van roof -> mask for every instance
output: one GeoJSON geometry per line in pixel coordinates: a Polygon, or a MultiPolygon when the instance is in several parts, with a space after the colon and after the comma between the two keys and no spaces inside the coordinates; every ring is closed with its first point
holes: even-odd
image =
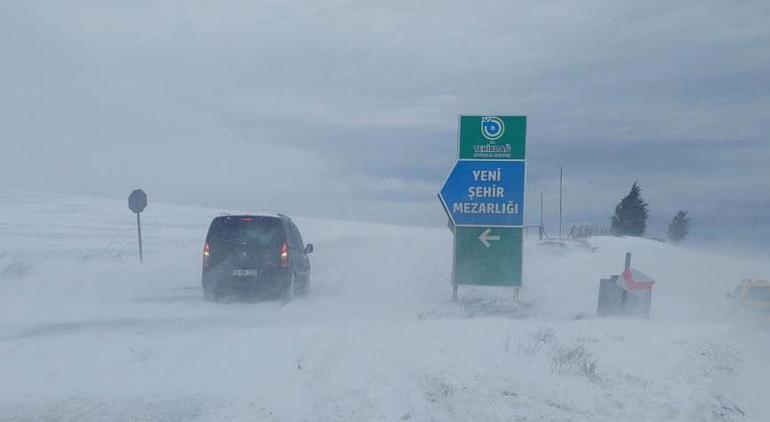
{"type": "Polygon", "coordinates": [[[258,213],[242,214],[233,214],[223,213],[218,216],[219,217],[268,217],[277,218],[284,217],[284,215],[278,213],[268,212],[256,212],[258,213]]]}

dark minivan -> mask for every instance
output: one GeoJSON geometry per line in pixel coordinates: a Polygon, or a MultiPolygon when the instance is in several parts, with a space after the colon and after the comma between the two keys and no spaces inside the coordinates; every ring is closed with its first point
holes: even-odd
{"type": "Polygon", "coordinates": [[[304,245],[298,229],[289,217],[281,214],[263,215],[228,215],[216,217],[210,225],[204,246],[203,256],[202,284],[204,296],[207,300],[216,300],[233,294],[244,295],[266,294],[288,299],[296,295],[304,295],[308,293],[310,268],[308,256],[313,250],[312,244],[304,245]]]}

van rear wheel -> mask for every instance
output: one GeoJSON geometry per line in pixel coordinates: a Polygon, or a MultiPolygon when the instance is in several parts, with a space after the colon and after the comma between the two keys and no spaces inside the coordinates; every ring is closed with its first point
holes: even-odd
{"type": "Polygon", "coordinates": [[[305,296],[308,294],[309,290],[309,276],[304,277],[301,281],[296,282],[294,292],[295,296],[305,296]]]}
{"type": "Polygon", "coordinates": [[[202,287],[204,300],[209,301],[216,301],[218,298],[213,286],[211,282],[208,282],[204,279],[202,282],[202,287]]]}
{"type": "Polygon", "coordinates": [[[282,289],[281,295],[282,299],[286,302],[290,301],[294,298],[296,289],[296,274],[292,273],[287,279],[282,289]]]}

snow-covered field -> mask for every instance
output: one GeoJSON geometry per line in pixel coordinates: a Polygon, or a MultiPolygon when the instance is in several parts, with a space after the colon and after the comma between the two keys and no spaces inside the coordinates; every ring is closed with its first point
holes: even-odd
{"type": "Polygon", "coordinates": [[[525,283],[520,304],[513,303],[510,289],[460,288],[460,303],[450,303],[451,234],[444,228],[420,228],[296,218],[305,240],[315,244],[310,296],[284,305],[278,302],[213,304],[202,301],[200,289],[200,253],[208,222],[220,211],[152,203],[143,215],[146,264],[136,263],[135,222],[123,201],[0,192],[0,420],[136,421],[319,420],[563,420],[650,421],[673,420],[770,420],[770,317],[735,311],[725,296],[740,278],[770,276],[768,260],[730,257],[730,253],[703,252],[640,239],[590,238],[596,253],[576,248],[556,253],[528,240],[525,249],[525,283]],[[634,266],[656,278],[651,320],[596,319],[598,279],[620,271],[626,250],[634,253],[634,266]]]}

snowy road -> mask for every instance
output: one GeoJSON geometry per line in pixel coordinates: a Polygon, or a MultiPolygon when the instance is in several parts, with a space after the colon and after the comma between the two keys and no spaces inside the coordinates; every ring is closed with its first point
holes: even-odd
{"type": "Polygon", "coordinates": [[[450,232],[444,230],[297,218],[305,240],[315,244],[310,296],[284,305],[276,302],[211,304],[202,301],[200,291],[200,250],[207,225],[215,210],[152,204],[145,216],[146,265],[135,264],[133,220],[122,202],[55,196],[1,193],[0,208],[0,420],[166,420],[189,421],[260,420],[769,420],[770,331],[766,316],[737,314],[723,296],[739,278],[770,273],[767,261],[739,260],[637,239],[593,238],[596,253],[576,249],[556,254],[529,242],[525,249],[527,287],[522,291],[523,305],[512,303],[508,290],[462,289],[460,304],[449,303],[450,232]],[[626,250],[632,251],[637,266],[657,278],[651,321],[595,319],[597,280],[619,270],[626,250]]]}

